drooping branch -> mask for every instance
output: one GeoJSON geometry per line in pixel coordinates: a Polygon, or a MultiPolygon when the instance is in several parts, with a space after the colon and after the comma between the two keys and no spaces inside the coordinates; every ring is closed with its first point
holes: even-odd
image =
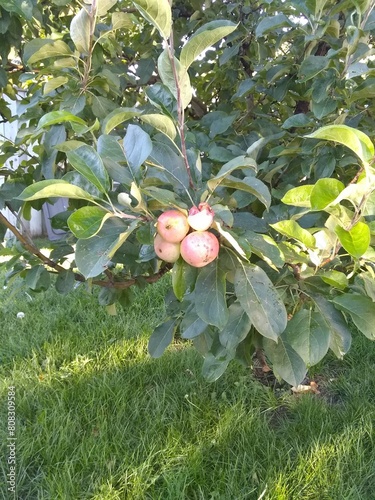
{"type": "MultiPolygon", "coordinates": [[[[40,260],[42,264],[57,273],[65,272],[68,270],[51,259],[40,251],[40,250],[27,236],[23,234],[0,212],[0,223],[12,232],[17,239],[26,250],[40,260]]],[[[102,287],[119,289],[120,290],[128,288],[142,281],[150,284],[156,282],[160,279],[170,270],[172,266],[166,265],[158,272],[152,275],[144,276],[143,275],[120,281],[115,281],[115,276],[111,274],[108,280],[92,280],[90,284],[102,287]]],[[[77,272],[74,272],[74,277],[76,281],[83,283],[87,281],[83,275],[77,272]]]]}

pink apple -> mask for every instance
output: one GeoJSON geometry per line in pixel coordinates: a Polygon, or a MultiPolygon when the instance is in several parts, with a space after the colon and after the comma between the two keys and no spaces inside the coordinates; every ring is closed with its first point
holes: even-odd
{"type": "Polygon", "coordinates": [[[162,238],[166,241],[172,243],[177,243],[181,242],[188,232],[190,228],[188,223],[187,218],[182,212],[175,210],[168,210],[160,215],[157,222],[157,231],[162,238]]]}
{"type": "Polygon", "coordinates": [[[159,235],[161,234],[156,234],[154,241],[154,249],[157,256],[162,260],[166,262],[173,263],[177,261],[180,255],[180,243],[172,243],[165,240],[159,235]]]}
{"type": "Polygon", "coordinates": [[[208,229],[212,224],[214,217],[214,212],[207,202],[203,202],[198,205],[198,207],[194,206],[189,210],[189,214],[187,219],[189,224],[191,228],[197,231],[204,231],[208,229]]]}
{"type": "Polygon", "coordinates": [[[219,242],[217,238],[213,233],[206,231],[194,231],[186,236],[182,241],[180,249],[182,258],[189,264],[194,267],[200,268],[212,262],[218,256],[219,250],[219,242]]]}

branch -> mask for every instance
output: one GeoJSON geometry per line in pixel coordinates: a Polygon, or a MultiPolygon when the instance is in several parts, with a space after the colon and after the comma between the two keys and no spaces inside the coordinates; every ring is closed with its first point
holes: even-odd
{"type": "MultiPolygon", "coordinates": [[[[66,272],[66,269],[45,255],[24,235],[12,224],[8,220],[0,211],[0,223],[10,230],[25,249],[40,260],[44,265],[54,269],[57,273],[66,272]]],[[[150,284],[156,282],[170,270],[172,266],[170,265],[166,265],[157,273],[147,276],[142,275],[137,277],[122,281],[115,281],[115,276],[107,272],[108,280],[92,280],[91,284],[107,288],[113,288],[121,290],[135,285],[142,280],[150,284]]],[[[76,281],[83,283],[87,281],[81,273],[74,272],[74,277],[76,281]]]]}

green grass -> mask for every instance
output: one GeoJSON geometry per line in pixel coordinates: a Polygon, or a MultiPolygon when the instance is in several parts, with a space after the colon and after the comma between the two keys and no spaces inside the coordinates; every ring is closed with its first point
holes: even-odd
{"type": "Polygon", "coordinates": [[[4,478],[8,470],[6,459],[6,398],[9,384],[16,386],[17,426],[17,482],[19,499],[58,500],[179,499],[226,500],[256,499],[273,500],[373,500],[375,496],[374,408],[375,392],[375,345],[360,335],[355,335],[353,348],[343,362],[331,357],[313,370],[322,394],[294,396],[287,389],[276,393],[255,381],[243,367],[233,364],[225,375],[214,384],[205,383],[200,374],[202,359],[188,343],[176,342],[161,359],[150,359],[147,353],[147,341],[151,331],[163,315],[163,299],[169,287],[168,278],[137,293],[135,304],[112,318],[81,286],[69,296],[62,296],[52,291],[29,298],[25,292],[14,287],[0,291],[0,418],[1,458],[0,498],[10,498],[4,478]],[[25,313],[24,319],[15,318],[19,310],[25,313]]]}

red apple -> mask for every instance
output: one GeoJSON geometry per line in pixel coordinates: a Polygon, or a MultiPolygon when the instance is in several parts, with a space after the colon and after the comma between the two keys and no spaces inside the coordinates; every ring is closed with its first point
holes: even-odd
{"type": "Polygon", "coordinates": [[[156,234],[154,241],[154,249],[157,256],[161,259],[166,262],[173,263],[177,261],[180,255],[180,243],[172,243],[165,240],[159,235],[161,234],[156,234]]]}
{"type": "Polygon", "coordinates": [[[194,267],[200,268],[212,262],[217,256],[219,252],[219,242],[217,238],[213,233],[206,231],[194,231],[186,236],[182,241],[180,249],[182,258],[189,264],[194,267]]]}
{"type": "Polygon", "coordinates": [[[207,202],[203,202],[198,205],[198,207],[194,206],[189,210],[189,214],[187,219],[189,224],[191,228],[197,231],[204,231],[208,229],[212,224],[214,217],[214,212],[207,202]]]}
{"type": "Polygon", "coordinates": [[[188,232],[190,228],[188,223],[187,218],[183,213],[176,210],[168,210],[160,215],[157,222],[157,231],[162,238],[166,241],[172,243],[177,243],[181,242],[188,232]]]}

